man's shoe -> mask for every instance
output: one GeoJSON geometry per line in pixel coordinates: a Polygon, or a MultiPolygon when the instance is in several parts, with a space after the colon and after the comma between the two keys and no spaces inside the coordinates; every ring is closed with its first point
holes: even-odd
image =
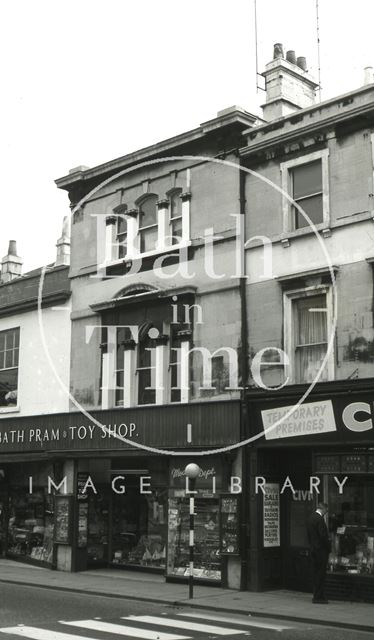
{"type": "Polygon", "coordinates": [[[313,598],[312,603],[317,604],[329,604],[329,601],[326,599],[317,599],[313,598]]]}

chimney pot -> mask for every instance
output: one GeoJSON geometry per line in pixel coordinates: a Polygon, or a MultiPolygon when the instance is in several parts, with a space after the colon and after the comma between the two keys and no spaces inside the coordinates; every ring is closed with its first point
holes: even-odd
{"type": "Polygon", "coordinates": [[[16,241],[14,240],[10,240],[9,242],[8,251],[8,255],[17,256],[17,252],[16,241]]]}
{"type": "Polygon", "coordinates": [[[56,245],[57,251],[55,266],[70,265],[70,235],[69,220],[68,216],[63,217],[62,234],[58,240],[56,245]]]}
{"type": "Polygon", "coordinates": [[[22,275],[22,260],[17,254],[16,240],[9,240],[8,253],[2,260],[1,263],[1,283],[5,283],[10,281],[22,275]]]}
{"type": "Polygon", "coordinates": [[[300,57],[297,57],[297,66],[303,70],[303,71],[307,71],[307,68],[306,57],[302,56],[298,56],[300,57]]]}
{"type": "Polygon", "coordinates": [[[296,64],[296,54],[294,50],[288,50],[286,54],[286,60],[291,63],[294,64],[296,64]]]}
{"type": "Polygon", "coordinates": [[[274,47],[273,59],[284,58],[284,54],[283,45],[282,43],[276,43],[275,42],[274,47]]]}

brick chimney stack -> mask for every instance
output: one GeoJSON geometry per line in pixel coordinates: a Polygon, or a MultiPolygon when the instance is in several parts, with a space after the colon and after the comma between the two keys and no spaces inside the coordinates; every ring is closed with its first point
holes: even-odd
{"type": "Polygon", "coordinates": [[[66,215],[63,220],[62,233],[61,237],[58,240],[56,245],[57,251],[55,266],[70,265],[70,238],[69,219],[66,215]]]}
{"type": "Polygon", "coordinates": [[[312,106],[315,102],[315,92],[318,85],[307,72],[306,59],[302,56],[297,57],[293,50],[288,51],[285,58],[282,44],[278,43],[274,45],[274,51],[273,60],[266,65],[265,70],[262,74],[265,78],[266,96],[266,102],[262,107],[265,120],[270,121],[287,115],[300,109],[312,106]]]}
{"type": "Polygon", "coordinates": [[[8,254],[2,259],[1,266],[1,283],[5,283],[10,281],[22,275],[22,259],[17,255],[16,240],[9,240],[8,254]]]}

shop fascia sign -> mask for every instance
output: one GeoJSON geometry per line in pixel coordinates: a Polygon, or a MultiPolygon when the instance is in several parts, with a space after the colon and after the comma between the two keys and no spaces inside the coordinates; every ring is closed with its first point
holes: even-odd
{"type": "MultiPolygon", "coordinates": [[[[292,411],[292,405],[269,409],[261,411],[265,440],[274,440],[293,437],[324,434],[338,431],[333,406],[333,400],[326,400],[317,402],[305,403],[296,408],[292,411]]],[[[374,429],[374,410],[373,403],[359,401],[350,403],[345,406],[341,415],[341,424],[351,433],[360,434],[374,429]]]]}

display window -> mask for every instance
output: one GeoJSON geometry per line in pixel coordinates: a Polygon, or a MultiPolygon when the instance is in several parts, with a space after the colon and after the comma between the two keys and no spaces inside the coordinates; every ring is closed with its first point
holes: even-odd
{"type": "Polygon", "coordinates": [[[350,476],[349,481],[345,484],[343,493],[339,494],[337,484],[330,475],[327,480],[328,484],[329,525],[332,547],[329,562],[329,571],[353,574],[374,575],[374,478],[369,476],[350,476]]]}
{"type": "Polygon", "coordinates": [[[113,496],[112,511],[111,561],[113,565],[152,568],[165,568],[166,562],[166,537],[167,489],[156,489],[148,494],[139,494],[139,483],[133,486],[126,486],[126,494],[113,496]]]}
{"type": "Polygon", "coordinates": [[[31,495],[23,487],[11,489],[9,495],[8,547],[7,551],[8,555],[20,557],[51,564],[53,557],[54,508],[52,495],[48,494],[46,487],[34,487],[31,495]]]}
{"type": "MultiPolygon", "coordinates": [[[[221,579],[220,539],[219,514],[219,498],[195,497],[194,539],[195,543],[194,552],[194,577],[217,581],[221,579]]],[[[188,576],[190,572],[189,565],[189,497],[175,497],[173,492],[169,499],[168,516],[168,547],[167,576],[188,576]]]]}

